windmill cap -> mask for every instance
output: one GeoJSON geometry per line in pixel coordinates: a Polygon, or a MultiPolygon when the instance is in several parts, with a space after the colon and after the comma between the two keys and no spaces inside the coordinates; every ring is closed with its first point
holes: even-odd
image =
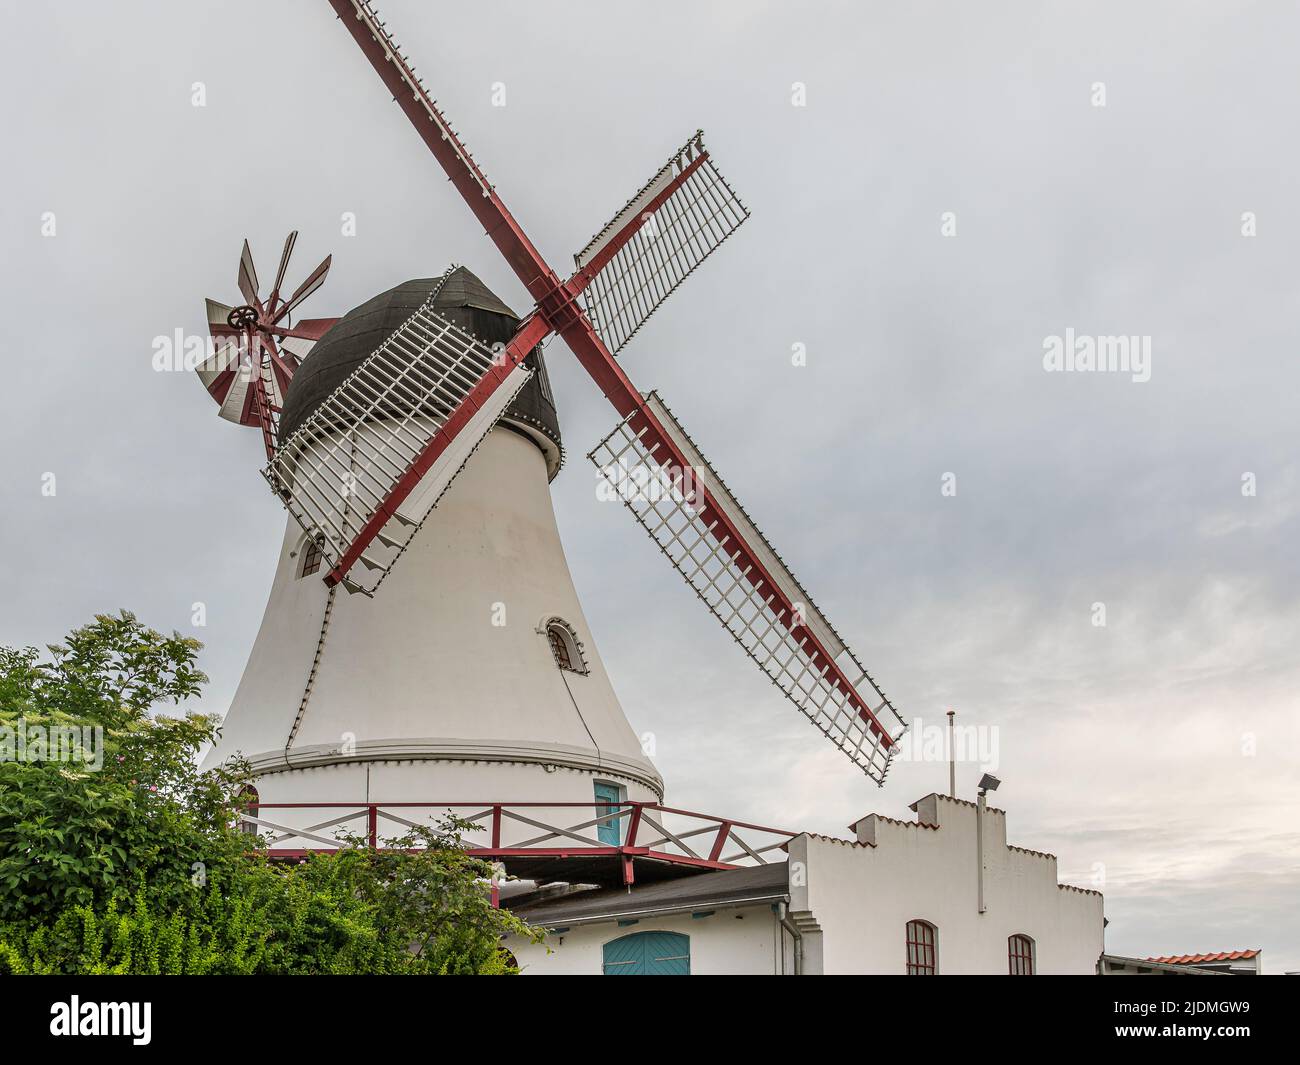
{"type": "MultiPolygon", "coordinates": [[[[280,439],[287,439],[335,388],[418,309],[442,283],[430,307],[457,326],[473,334],[489,345],[511,340],[520,318],[467,268],[457,267],[445,280],[437,277],[409,280],[375,296],[341,317],[314,347],[295,374],[286,395],[280,421],[280,439]]],[[[532,438],[546,456],[550,477],[558,471],[562,445],[558,418],[539,345],[529,356],[528,364],[537,371],[507,409],[503,419],[532,438]]]]}

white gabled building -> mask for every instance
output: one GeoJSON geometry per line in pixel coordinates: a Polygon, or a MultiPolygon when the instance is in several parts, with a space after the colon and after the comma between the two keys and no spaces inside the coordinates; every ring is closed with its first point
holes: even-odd
{"type": "Polygon", "coordinates": [[[1006,974],[1092,974],[1103,951],[1103,900],[1100,892],[1059,884],[1055,856],[1007,844],[1003,810],[986,809],[983,837],[983,912],[981,912],[975,804],[931,793],[912,805],[917,820],[903,821],[872,814],[851,826],[857,838],[845,840],[804,833],[790,841],[787,862],[700,874],[638,887],[516,900],[519,916],[552,930],[544,945],[516,944],[513,948],[524,972],[532,974],[1006,974]]]}

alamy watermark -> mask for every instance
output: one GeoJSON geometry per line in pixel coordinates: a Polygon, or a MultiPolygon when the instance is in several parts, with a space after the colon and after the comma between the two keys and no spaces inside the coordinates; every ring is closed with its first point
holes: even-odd
{"type": "Polygon", "coordinates": [[[221,353],[227,355],[227,367],[237,367],[245,381],[255,376],[255,359],[247,336],[243,333],[217,337],[189,334],[179,327],[172,335],[159,335],[153,338],[151,364],[154,372],[191,372],[221,353]]]}
{"type": "Polygon", "coordinates": [[[954,725],[952,729],[952,749],[949,748],[949,728],[947,724],[927,724],[918,716],[912,721],[909,729],[899,741],[896,757],[901,761],[939,763],[953,760],[959,763],[977,765],[983,772],[994,772],[999,766],[999,727],[995,725],[954,725]]]}
{"type": "Polygon", "coordinates": [[[78,995],[72,995],[68,1001],[58,1001],[51,1004],[49,1031],[51,1036],[71,1036],[78,1037],[93,1036],[130,1037],[134,1045],[148,1045],[151,1041],[151,1002],[112,1002],[82,1001],[78,995]]]}
{"type": "Polygon", "coordinates": [[[1133,382],[1144,383],[1151,378],[1152,336],[1100,336],[1077,334],[1071,326],[1066,328],[1064,335],[1050,335],[1043,339],[1043,367],[1046,372],[1074,372],[1129,373],[1133,382]]]}
{"type": "Polygon", "coordinates": [[[645,502],[656,504],[664,500],[670,500],[693,512],[697,500],[703,501],[704,475],[702,470],[692,466],[662,466],[640,463],[632,464],[625,458],[620,458],[617,462],[598,467],[597,499],[601,501],[645,502]]]}
{"type": "Polygon", "coordinates": [[[85,769],[96,771],[102,769],[104,760],[104,732],[102,726],[48,725],[30,724],[20,717],[14,725],[0,724],[0,761],[78,763],[85,769]]]}

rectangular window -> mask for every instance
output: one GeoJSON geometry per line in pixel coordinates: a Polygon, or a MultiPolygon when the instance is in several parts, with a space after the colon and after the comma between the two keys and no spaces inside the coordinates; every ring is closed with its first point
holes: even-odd
{"type": "Polygon", "coordinates": [[[621,807],[609,803],[618,804],[622,799],[622,789],[617,785],[596,780],[594,787],[596,803],[596,816],[614,815],[601,820],[597,827],[597,836],[601,844],[608,846],[621,846],[621,827],[622,819],[618,817],[621,807]]]}

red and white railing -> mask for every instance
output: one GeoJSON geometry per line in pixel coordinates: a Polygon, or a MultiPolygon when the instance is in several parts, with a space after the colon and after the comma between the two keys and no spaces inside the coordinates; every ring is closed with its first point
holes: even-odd
{"type": "MultiPolygon", "coordinates": [[[[716,870],[783,860],[784,849],[797,833],[651,803],[609,802],[436,803],[424,802],[372,803],[248,803],[241,820],[244,826],[267,839],[266,853],[275,860],[292,860],[336,850],[358,837],[377,850],[416,827],[433,827],[449,813],[476,826],[463,835],[469,854],[521,869],[549,860],[589,859],[587,871],[607,863],[623,883],[632,884],[638,860],[716,870]]],[[[546,879],[560,879],[552,872],[546,879]]]]}

